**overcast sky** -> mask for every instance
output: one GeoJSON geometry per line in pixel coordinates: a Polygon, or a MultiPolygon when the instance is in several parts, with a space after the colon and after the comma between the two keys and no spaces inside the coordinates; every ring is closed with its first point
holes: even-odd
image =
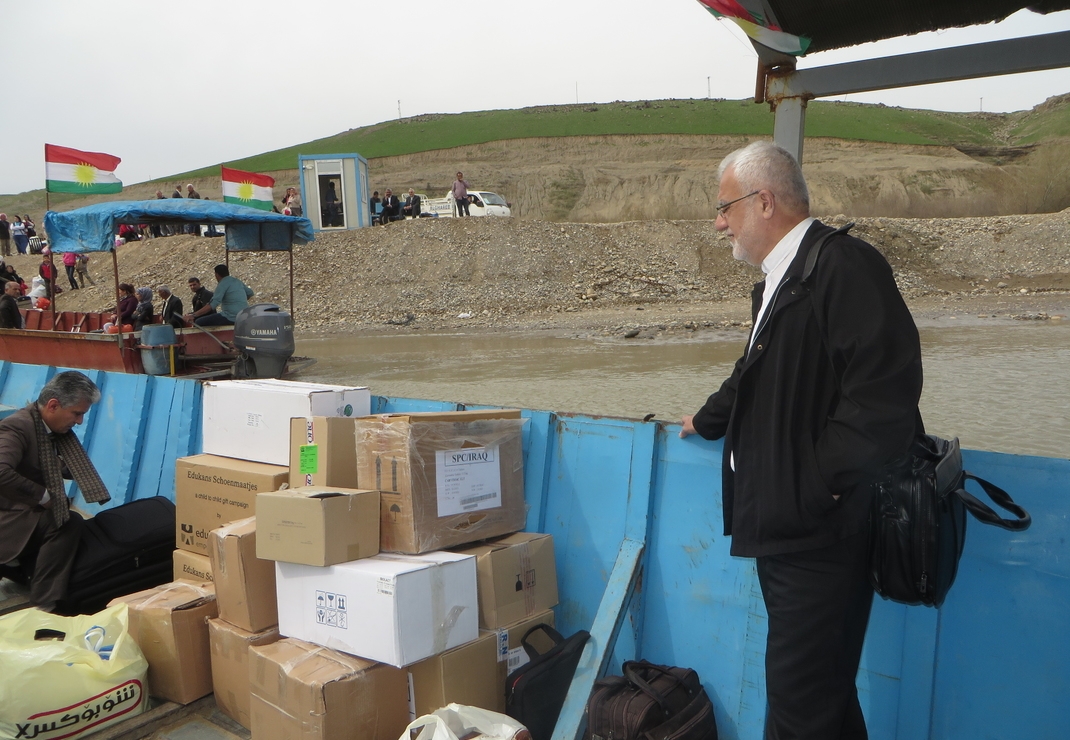
{"type": "MultiPolygon", "coordinates": [[[[178,0],[166,3],[125,0],[15,0],[4,2],[0,54],[5,90],[0,108],[0,194],[43,187],[43,144],[49,143],[121,156],[118,176],[128,184],[271,150],[398,117],[403,116],[617,100],[717,97],[739,99],[753,95],[757,59],[744,34],[731,22],[716,20],[694,0],[541,0],[396,1],[308,0],[178,0]]],[[[958,111],[1009,111],[1029,108],[1054,95],[1070,92],[1070,69],[849,96],[849,100],[958,111]]],[[[1041,16],[1023,11],[1000,24],[923,35],[806,57],[799,68],[863,58],[1070,29],[1070,11],[1041,16]]]]}

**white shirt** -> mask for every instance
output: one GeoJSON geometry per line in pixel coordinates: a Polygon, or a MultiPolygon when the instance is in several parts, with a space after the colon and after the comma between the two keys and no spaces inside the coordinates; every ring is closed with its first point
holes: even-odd
{"type": "Polygon", "coordinates": [[[764,318],[789,267],[797,253],[803,238],[815,219],[809,216],[801,221],[787,233],[769,253],[761,263],[761,267],[766,276],[762,303],[752,329],[748,350],[753,343],[764,318]]]}

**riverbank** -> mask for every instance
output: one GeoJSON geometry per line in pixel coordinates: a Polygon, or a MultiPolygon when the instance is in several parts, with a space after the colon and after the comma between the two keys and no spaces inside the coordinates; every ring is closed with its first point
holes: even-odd
{"type": "MultiPolygon", "coordinates": [[[[639,221],[610,224],[568,224],[512,219],[425,219],[354,231],[320,234],[312,244],[293,250],[296,329],[303,335],[364,332],[547,330],[569,333],[628,334],[638,329],[636,336],[743,328],[749,320],[749,295],[761,272],[732,259],[730,246],[711,221],[639,221]]],[[[965,219],[858,219],[853,232],[885,253],[910,306],[921,321],[983,321],[1054,317],[1070,313],[1070,209],[1059,213],[965,219]]],[[[188,299],[187,278],[195,275],[212,288],[212,266],[225,260],[223,239],[177,236],[124,245],[117,253],[121,281],[153,287],[166,282],[183,301],[188,299]]],[[[284,253],[231,253],[231,272],[254,288],[257,301],[289,306],[289,257],[284,253]]],[[[110,254],[94,254],[89,268],[97,286],[60,294],[58,310],[99,311],[115,303],[110,254]]],[[[27,281],[36,273],[40,257],[18,256],[8,259],[27,281]]],[[[841,215],[822,219],[836,226],[849,220],[841,215]]]]}

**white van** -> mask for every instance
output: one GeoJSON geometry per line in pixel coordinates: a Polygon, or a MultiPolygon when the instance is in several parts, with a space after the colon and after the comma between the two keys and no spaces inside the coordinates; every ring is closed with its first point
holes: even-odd
{"type": "MultiPolygon", "coordinates": [[[[468,190],[470,202],[469,213],[471,217],[482,217],[486,216],[499,217],[511,217],[511,206],[498,194],[488,191],[468,190]]],[[[441,217],[456,217],[457,205],[451,193],[447,193],[443,198],[435,199],[422,199],[421,204],[422,213],[429,213],[441,217]]]]}

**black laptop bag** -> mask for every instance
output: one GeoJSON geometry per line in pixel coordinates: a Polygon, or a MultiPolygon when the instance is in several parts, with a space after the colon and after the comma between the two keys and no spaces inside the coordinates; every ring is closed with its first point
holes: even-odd
{"type": "Polygon", "coordinates": [[[527,631],[520,641],[531,661],[509,674],[506,684],[506,708],[507,714],[522,723],[530,732],[533,740],[550,740],[568,692],[585,644],[590,636],[588,632],[582,630],[566,639],[549,625],[539,624],[527,631]],[[552,648],[541,654],[529,643],[529,636],[540,630],[550,637],[554,644],[552,648]]]}

